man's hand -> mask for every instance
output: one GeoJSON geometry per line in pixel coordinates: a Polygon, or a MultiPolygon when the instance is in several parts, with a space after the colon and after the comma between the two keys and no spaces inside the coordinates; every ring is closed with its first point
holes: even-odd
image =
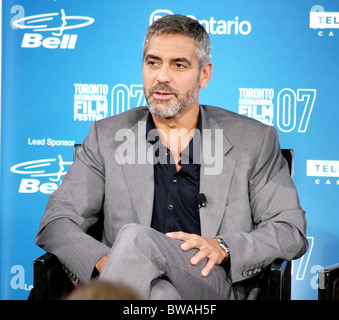
{"type": "Polygon", "coordinates": [[[106,264],[109,254],[108,252],[107,254],[100,259],[96,264],[95,266],[99,273],[99,274],[101,273],[103,269],[106,264]]]}
{"type": "Polygon", "coordinates": [[[207,257],[208,261],[205,267],[202,269],[201,274],[204,278],[208,275],[215,265],[221,264],[223,260],[227,257],[226,251],[222,249],[219,245],[218,240],[213,238],[206,238],[195,234],[191,234],[183,232],[171,232],[166,234],[168,236],[175,239],[184,241],[180,246],[183,251],[186,251],[190,249],[195,248],[199,250],[190,260],[191,264],[194,265],[198,264],[201,260],[207,257]]]}

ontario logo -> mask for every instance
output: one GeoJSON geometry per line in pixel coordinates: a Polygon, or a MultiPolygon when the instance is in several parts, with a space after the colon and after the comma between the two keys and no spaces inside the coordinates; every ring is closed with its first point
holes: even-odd
{"type": "MultiPolygon", "coordinates": [[[[187,15],[187,16],[196,20],[206,29],[207,33],[215,35],[238,35],[238,34],[247,36],[252,30],[252,26],[250,22],[245,20],[240,20],[238,16],[234,17],[234,20],[217,20],[213,17],[207,18],[209,19],[204,19],[198,20],[195,16],[191,15],[187,15]]],[[[149,24],[151,24],[155,21],[164,16],[173,14],[173,12],[167,9],[159,9],[152,12],[149,19],[149,24]]]]}
{"type": "Polygon", "coordinates": [[[10,168],[10,171],[16,174],[27,176],[29,177],[29,179],[25,178],[21,180],[18,192],[21,193],[36,193],[40,192],[44,194],[50,194],[54,192],[59,186],[63,177],[73,162],[69,161],[64,161],[60,154],[57,158],[53,158],[37,160],[30,161],[21,163],[14,165],[10,168]]]}
{"type": "Polygon", "coordinates": [[[24,17],[24,8],[21,6],[13,6],[11,12],[16,12],[17,14],[12,20],[11,24],[13,29],[30,30],[31,32],[24,34],[21,46],[23,48],[34,48],[43,47],[47,49],[74,49],[78,38],[78,34],[64,34],[65,31],[86,27],[94,23],[94,19],[90,17],[80,16],[68,16],[63,8],[59,12],[40,14],[24,17]],[[45,37],[44,33],[51,33],[52,36],[45,37]]]}

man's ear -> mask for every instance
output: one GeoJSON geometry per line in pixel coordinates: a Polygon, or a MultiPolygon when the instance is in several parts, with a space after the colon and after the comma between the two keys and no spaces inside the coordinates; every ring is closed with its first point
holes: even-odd
{"type": "Polygon", "coordinates": [[[212,75],[213,66],[211,62],[207,62],[203,67],[201,71],[200,78],[200,88],[202,89],[206,87],[210,80],[212,75]]]}

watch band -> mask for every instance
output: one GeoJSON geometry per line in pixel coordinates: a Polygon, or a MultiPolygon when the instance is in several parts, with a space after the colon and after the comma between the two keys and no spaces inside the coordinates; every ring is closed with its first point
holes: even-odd
{"type": "Polygon", "coordinates": [[[227,260],[228,260],[230,256],[230,250],[228,246],[224,240],[220,238],[217,238],[219,245],[222,249],[226,251],[227,255],[228,256],[224,259],[227,260]]]}

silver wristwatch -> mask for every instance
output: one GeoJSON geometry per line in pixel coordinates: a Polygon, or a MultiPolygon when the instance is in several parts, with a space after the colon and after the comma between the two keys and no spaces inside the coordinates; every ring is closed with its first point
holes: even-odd
{"type": "Polygon", "coordinates": [[[230,250],[228,246],[224,240],[220,238],[217,238],[219,245],[222,249],[226,251],[227,255],[226,260],[228,260],[230,256],[230,250]]]}

